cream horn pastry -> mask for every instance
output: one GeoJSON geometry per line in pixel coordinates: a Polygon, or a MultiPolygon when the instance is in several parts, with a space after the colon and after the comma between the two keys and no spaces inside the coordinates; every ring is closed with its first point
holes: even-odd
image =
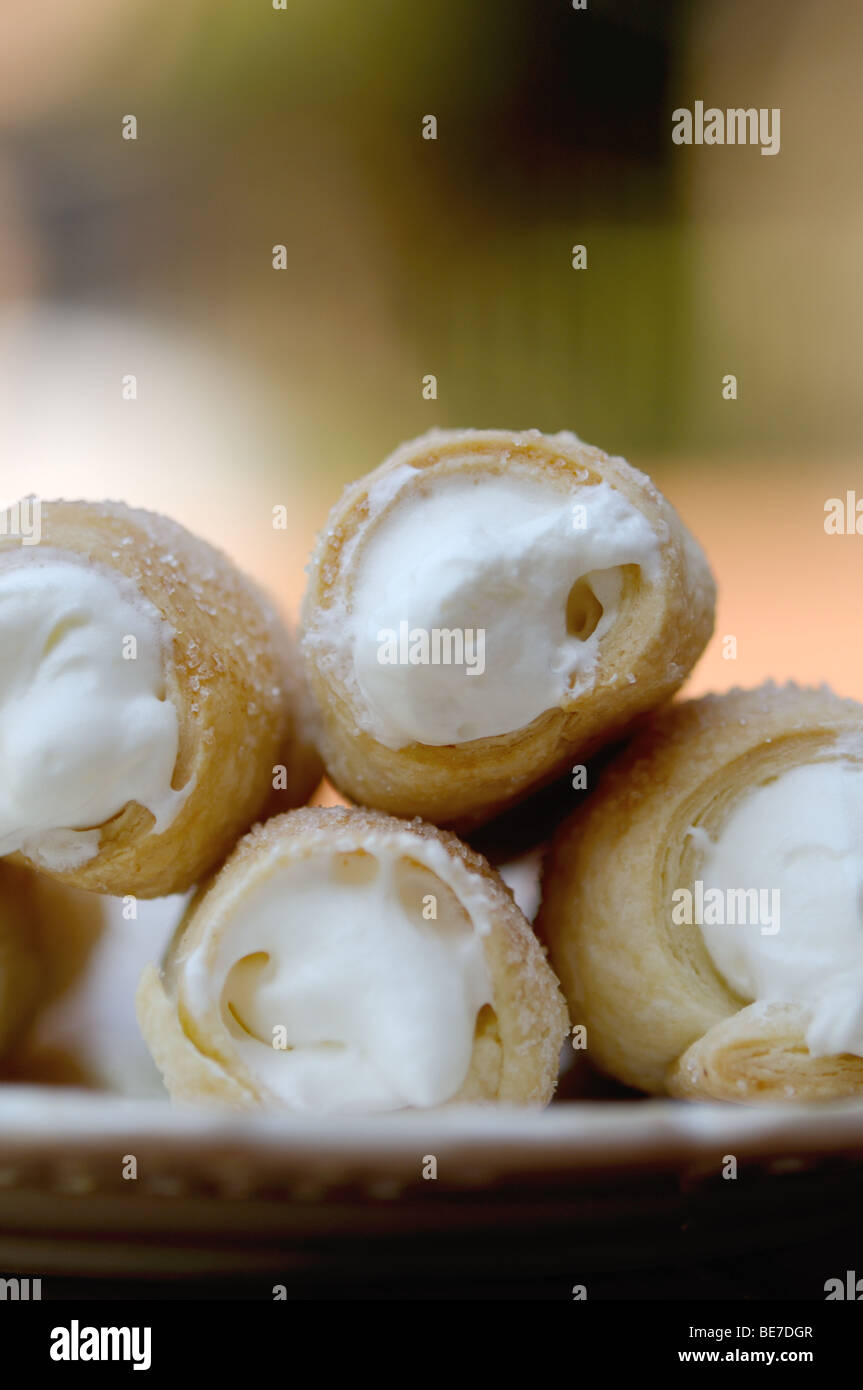
{"type": "Polygon", "coordinates": [[[20,864],[0,861],[0,1056],[3,1060],[3,1076],[10,1075],[10,1055],[16,1053],[31,1024],[46,1006],[82,974],[87,958],[102,930],[100,899],[73,890],[20,864]]]}
{"type": "Polygon", "coordinates": [[[35,890],[35,875],[22,866],[0,863],[0,1058],[6,1054],[32,1016],[40,996],[40,962],[39,941],[42,922],[39,902],[35,890]]]}
{"type": "Polygon", "coordinates": [[[38,1008],[3,1064],[3,1077],[32,1084],[69,1085],[145,1098],[165,1097],[161,1079],[137,1027],[133,1000],[143,966],[166,946],[189,899],[189,894],[136,902],[75,889],[41,874],[30,876],[38,881],[38,904],[43,928],[37,935],[40,972],[38,1008]]]}
{"type": "Polygon", "coordinates": [[[352,800],[396,814],[414,814],[463,831],[472,829],[562,774],[676,691],[706,644],[713,624],[714,584],[702,552],[653,483],[626,463],[580,441],[574,435],[492,430],[433,432],[400,448],[377,470],[349,487],[331,514],[313,555],[303,617],[303,650],[318,710],[319,744],[330,777],[352,800]]]}
{"type": "Polygon", "coordinates": [[[154,897],[186,889],[214,866],[256,817],[279,777],[295,801],[302,801],[317,778],[299,728],[298,678],[289,636],[264,597],[222,554],[166,518],[113,503],[53,502],[41,504],[41,543],[29,544],[2,532],[0,552],[0,857],[18,855],[64,882],[99,892],[154,897]]]}
{"type": "Polygon", "coordinates": [[[533,934],[499,875],[454,836],[416,820],[408,823],[375,812],[306,807],[256,826],[193,901],[159,970],[149,966],[138,988],[139,1025],[174,1099],[280,1111],[369,1113],[470,1101],[541,1105],[552,1097],[568,1021],[560,989],[533,934]]]}
{"type": "Polygon", "coordinates": [[[598,789],[558,833],[548,862],[539,922],[576,1024],[585,1024],[588,1053],[605,1072],[647,1092],[748,1103],[821,1100],[863,1094],[863,706],[826,690],[768,686],[685,702],[660,713],[608,769],[598,789]]]}

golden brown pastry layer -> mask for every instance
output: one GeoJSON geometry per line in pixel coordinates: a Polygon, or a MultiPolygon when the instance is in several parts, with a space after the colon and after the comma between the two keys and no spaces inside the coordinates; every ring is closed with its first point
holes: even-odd
{"type": "Polygon", "coordinates": [[[60,501],[42,503],[42,543],[29,549],[13,538],[0,538],[0,553],[19,548],[16,563],[36,562],[50,550],[125,578],[158,613],[172,634],[166,656],[165,685],[179,716],[179,749],[171,786],[190,789],[183,805],[164,833],[154,834],[151,812],[132,802],[102,826],[98,854],[73,870],[50,870],[60,881],[104,893],[156,897],[187,889],[217,864],[272,797],[277,766],[285,766],[285,788],[276,794],[281,809],[305,801],[319,779],[321,767],[302,728],[303,697],[290,636],[264,596],[219,552],[168,518],[116,504],[60,501]]]}
{"type": "MultiPolygon", "coordinates": [[[[556,1083],[560,1049],[569,1024],[559,987],[531,930],[497,872],[455,837],[416,820],[408,823],[378,813],[337,808],[305,808],[257,826],[238,846],[220,872],[198,892],[161,967],[146,970],[138,991],[138,1013],[141,1029],[172,1096],[178,1100],[223,1102],[242,1108],[286,1108],[265,1078],[263,1063],[258,1069],[237,1044],[242,1035],[230,1013],[226,987],[202,1001],[201,982],[217,977],[217,961],[224,949],[246,960],[249,942],[240,936],[254,897],[277,874],[311,861],[320,866],[333,861],[340,877],[360,860],[396,860],[419,872],[423,895],[432,879],[442,902],[440,920],[423,922],[423,930],[446,933],[465,912],[474,926],[481,920],[490,928],[480,939],[493,997],[477,1014],[470,1065],[460,1089],[449,1100],[541,1105],[550,1099],[556,1083]]],[[[416,890],[411,910],[419,917],[423,899],[416,890]]],[[[309,934],[321,924],[309,919],[309,934]]]]}
{"type": "Polygon", "coordinates": [[[714,839],[733,810],[753,790],[794,767],[839,757],[860,761],[863,750],[863,707],[826,690],[768,686],[680,703],[660,713],[607,768],[596,793],[558,830],[547,862],[538,925],[564,989],[574,1022],[586,1025],[590,1057],[609,1074],[646,1092],[752,1103],[824,1099],[857,1094],[863,1089],[863,1057],[811,1057],[805,1041],[806,1013],[794,1003],[749,1003],[735,994],[713,964],[698,925],[673,922],[673,894],[698,880],[704,852],[693,826],[714,839]]]}
{"type": "Polygon", "coordinates": [[[374,472],[349,487],[332,512],[312,558],[303,622],[303,647],[318,714],[319,746],[332,781],[351,800],[398,815],[417,815],[463,833],[491,819],[621,735],[640,716],[669,698],[679,687],[706,644],[712,630],[715,588],[705,557],[668,502],[644,474],[567,434],[489,430],[435,432],[401,447],[374,472]],[[554,485],[581,503],[595,484],[607,483],[647,520],[659,546],[661,579],[647,585],[637,564],[625,565],[619,616],[601,641],[593,684],[511,733],[443,746],[414,742],[399,748],[388,747],[364,727],[360,697],[350,670],[335,657],[326,635],[334,613],[350,610],[357,566],[369,541],[395,512],[456,475],[478,480],[516,477],[554,485]]]}

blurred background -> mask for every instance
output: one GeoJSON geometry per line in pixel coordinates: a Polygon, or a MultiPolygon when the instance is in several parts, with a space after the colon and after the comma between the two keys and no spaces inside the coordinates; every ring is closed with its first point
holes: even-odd
{"type": "Polygon", "coordinates": [[[0,10],[0,501],[22,494],[114,497],[171,513],[230,552],[295,610],[310,543],[343,485],[379,462],[402,439],[436,425],[566,428],[652,472],[704,543],[721,583],[718,633],[689,685],[693,691],[795,676],[863,697],[863,664],[854,639],[863,537],[824,535],[824,501],[862,487],[863,394],[858,383],[863,318],[860,64],[863,53],[863,9],[840,0],[659,0],[590,0],[585,12],[565,0],[365,0],[243,0],[7,1],[0,10]],[[678,147],[671,142],[671,111],[692,104],[781,108],[781,153],[766,159],[756,147],[678,147]],[[587,270],[571,268],[575,243],[587,246],[587,270]],[[273,530],[272,508],[288,507],[288,529],[273,530]],[[723,376],[737,376],[738,399],[723,400],[723,376]],[[424,116],[437,117],[437,140],[422,139],[424,116]],[[423,399],[423,377],[436,377],[437,399],[423,399]],[[723,658],[725,636],[737,638],[737,659],[723,658]],[[137,140],[122,138],[127,116],[137,119],[137,140]],[[285,246],[285,270],[272,268],[275,245],[285,246]]]}

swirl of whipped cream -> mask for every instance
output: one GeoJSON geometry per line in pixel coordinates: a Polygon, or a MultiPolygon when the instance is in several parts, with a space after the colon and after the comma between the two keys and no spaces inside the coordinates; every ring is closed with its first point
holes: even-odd
{"type": "Polygon", "coordinates": [[[353,644],[353,664],[372,732],[385,745],[396,749],[412,742],[440,746],[511,733],[593,685],[599,645],[619,615],[625,565],[639,565],[648,583],[658,578],[660,546],[648,519],[608,483],[569,489],[515,474],[476,479],[456,475],[392,514],[357,554],[354,604],[343,625],[353,644]]]}
{"type": "Polygon", "coordinates": [[[157,833],[169,826],[186,796],[171,786],[179,745],[179,717],[166,689],[166,667],[171,633],[157,611],[124,577],[47,546],[39,551],[13,551],[0,557],[0,802],[0,857],[21,851],[37,865],[61,872],[79,867],[98,853],[101,826],[133,801],[152,813],[157,833]]]}
{"type": "Polygon", "coordinates": [[[178,966],[177,995],[182,1011],[202,1023],[217,1011],[240,1061],[259,1087],[279,1103],[300,1110],[375,1111],[439,1105],[457,1094],[470,1068],[478,1012],[493,996],[482,944],[483,930],[443,876],[452,877],[452,865],[438,845],[405,833],[401,843],[347,841],[263,870],[178,966]]]}
{"type": "Polygon", "coordinates": [[[705,892],[749,894],[769,905],[769,918],[732,923],[725,921],[700,926],[712,961],[731,987],[746,1001],[802,1004],[810,1017],[806,1040],[812,1057],[850,1053],[863,1057],[863,767],[838,759],[794,767],[752,791],[734,811],[714,841],[709,842],[701,873],[705,892]]]}

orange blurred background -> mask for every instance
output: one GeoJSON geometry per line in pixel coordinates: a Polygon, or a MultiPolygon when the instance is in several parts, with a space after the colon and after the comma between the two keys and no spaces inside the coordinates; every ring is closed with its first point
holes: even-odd
{"type": "Polygon", "coordinates": [[[115,497],[168,512],[228,551],[295,612],[313,537],[345,482],[374,466],[403,438],[437,425],[567,428],[650,471],[704,544],[720,583],[717,633],[687,687],[693,692],[792,677],[863,697],[863,662],[855,642],[863,537],[825,535],[824,502],[863,485],[860,455],[863,402],[857,379],[863,317],[863,196],[857,176],[863,119],[857,91],[863,11],[829,0],[814,13],[802,0],[569,8],[558,0],[437,4],[416,12],[394,0],[247,5],[193,0],[19,4],[0,13],[0,501],[24,493],[115,497]],[[750,148],[679,148],[670,142],[672,108],[695,101],[782,108],[782,150],[771,159],[750,148]],[[571,269],[573,243],[588,245],[588,270],[571,269]],[[438,140],[422,141],[422,116],[438,115],[438,140]],[[738,400],[722,399],[722,376],[738,375],[738,400]],[[422,399],[422,376],[437,375],[438,399],[422,399]],[[273,530],[272,507],[288,507],[288,530],[273,530]],[[122,139],[122,120],[135,113],[139,139],[122,139]],[[273,245],[286,246],[287,270],[272,269],[273,245]],[[138,398],[123,400],[121,381],[135,374],[138,398]],[[737,658],[722,655],[726,636],[736,637],[737,658]]]}

